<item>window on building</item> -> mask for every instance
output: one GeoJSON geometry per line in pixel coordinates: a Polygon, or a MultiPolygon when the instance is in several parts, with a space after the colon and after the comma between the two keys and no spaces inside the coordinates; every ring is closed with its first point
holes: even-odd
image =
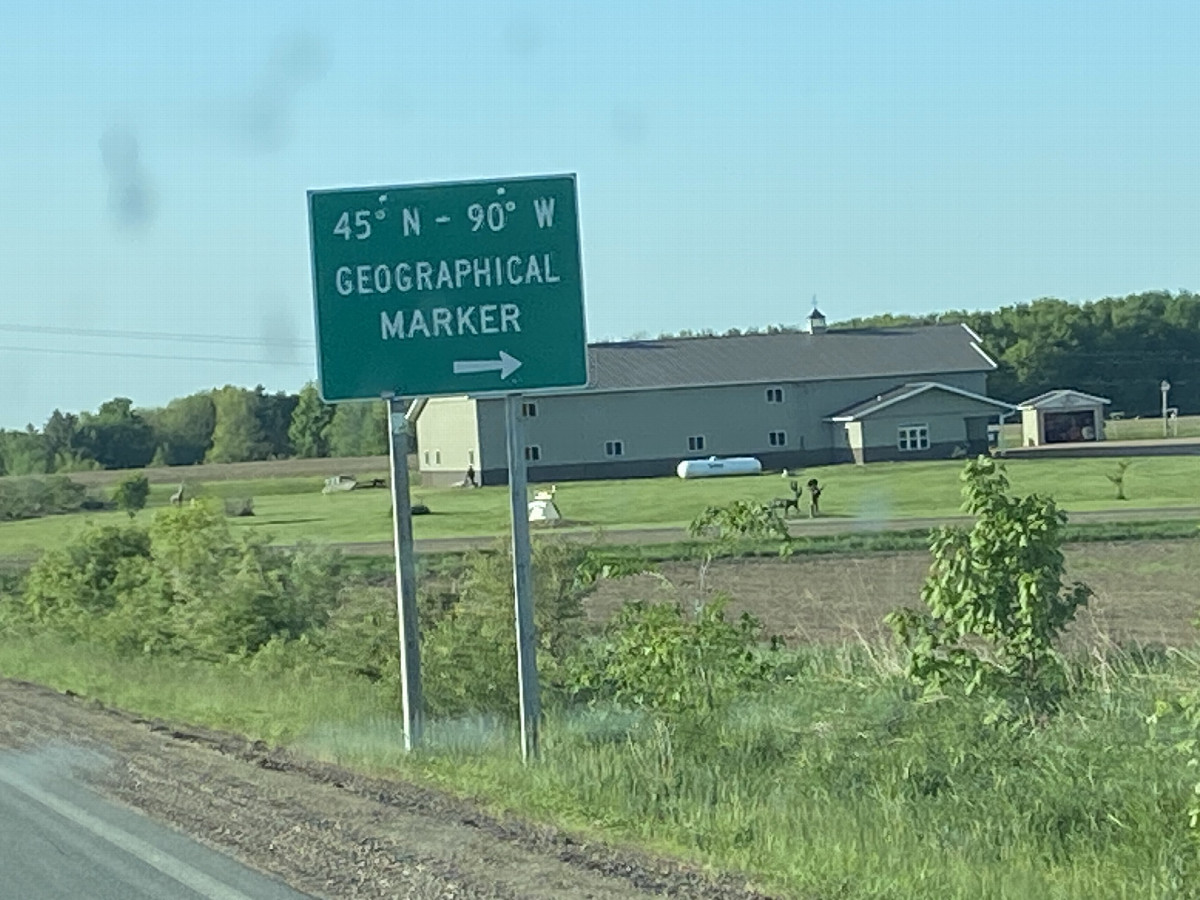
{"type": "Polygon", "coordinates": [[[429,451],[423,451],[423,460],[425,465],[429,465],[431,461],[431,455],[429,451]]]}
{"type": "Polygon", "coordinates": [[[775,447],[779,447],[786,446],[787,442],[786,436],[786,432],[782,431],[770,431],[768,437],[770,446],[775,447]]]}
{"type": "Polygon", "coordinates": [[[524,401],[522,404],[522,416],[528,418],[537,417],[538,413],[536,401],[524,401]]]}
{"type": "Polygon", "coordinates": [[[524,453],[526,461],[535,462],[541,460],[541,453],[540,446],[536,445],[526,445],[524,453]]]}
{"type": "Polygon", "coordinates": [[[766,401],[769,403],[782,403],[784,399],[784,393],[782,388],[776,387],[766,389],[766,401]]]}
{"type": "Polygon", "coordinates": [[[441,465],[441,455],[440,450],[434,450],[434,465],[441,465]]]}
{"type": "Polygon", "coordinates": [[[475,451],[472,449],[468,451],[468,463],[473,466],[475,462],[475,451]]]}
{"type": "Polygon", "coordinates": [[[688,450],[693,452],[697,451],[701,451],[705,449],[705,437],[702,435],[688,437],[688,450]]]}
{"type": "Polygon", "coordinates": [[[617,440],[614,440],[605,442],[605,455],[609,457],[618,457],[624,455],[623,448],[623,441],[617,440]]]}
{"type": "Polygon", "coordinates": [[[921,424],[900,426],[898,430],[898,449],[902,451],[914,451],[928,449],[929,445],[928,426],[921,424]]]}

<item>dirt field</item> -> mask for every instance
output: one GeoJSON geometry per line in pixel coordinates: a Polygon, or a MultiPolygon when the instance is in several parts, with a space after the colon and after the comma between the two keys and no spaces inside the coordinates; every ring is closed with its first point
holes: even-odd
{"type": "MultiPolygon", "coordinates": [[[[859,637],[874,640],[891,635],[880,619],[895,606],[919,604],[919,592],[930,562],[927,552],[844,557],[806,557],[715,562],[704,577],[703,595],[729,594],[735,615],[746,609],[762,620],[769,631],[787,638],[788,642],[836,642],[859,637]]],[[[1086,582],[1096,592],[1093,601],[1072,629],[1078,641],[1154,642],[1176,646],[1200,645],[1200,630],[1193,624],[1200,612],[1200,540],[1075,545],[1067,550],[1069,577],[1086,582]]],[[[661,566],[660,576],[642,576],[604,584],[589,600],[589,616],[606,620],[625,599],[678,600],[688,604],[702,592],[699,566],[695,563],[671,563],[661,566]]]]}
{"type": "Polygon", "coordinates": [[[323,898],[475,898],[493,900],[631,900],[650,897],[676,897],[700,900],[762,900],[763,895],[745,889],[737,878],[712,878],[674,862],[572,839],[554,829],[497,819],[466,802],[409,784],[364,777],[336,767],[306,761],[232,735],[175,728],[106,709],[32,685],[0,680],[0,748],[19,750],[51,771],[68,757],[80,760],[68,770],[108,797],[132,806],[264,871],[273,873],[301,892],[323,898]]]}

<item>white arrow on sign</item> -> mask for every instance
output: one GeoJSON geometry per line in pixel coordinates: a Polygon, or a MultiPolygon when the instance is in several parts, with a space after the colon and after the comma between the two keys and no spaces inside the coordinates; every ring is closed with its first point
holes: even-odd
{"type": "Polygon", "coordinates": [[[453,374],[471,374],[495,371],[499,371],[501,379],[505,379],[521,366],[523,362],[500,350],[498,360],[463,360],[453,361],[453,374]]]}

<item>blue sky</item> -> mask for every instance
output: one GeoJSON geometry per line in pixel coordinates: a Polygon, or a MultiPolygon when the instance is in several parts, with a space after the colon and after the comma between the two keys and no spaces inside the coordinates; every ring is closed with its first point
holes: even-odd
{"type": "Polygon", "coordinates": [[[68,2],[5,0],[0,13],[0,428],[43,422],[53,408],[92,409],[117,394],[145,407],[225,382],[293,390],[315,375],[305,192],[311,188],[397,184],[563,172],[578,172],[590,338],[800,322],[814,296],[832,320],[876,313],[995,307],[1049,295],[1079,301],[1149,289],[1200,289],[1200,58],[1193,49],[1200,19],[1194,3],[758,2],[342,2],[68,2]]]}

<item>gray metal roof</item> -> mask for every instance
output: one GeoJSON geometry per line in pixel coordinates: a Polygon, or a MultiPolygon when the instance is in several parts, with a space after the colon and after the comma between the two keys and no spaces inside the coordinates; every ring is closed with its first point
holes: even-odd
{"type": "Polygon", "coordinates": [[[817,381],[873,377],[908,378],[939,373],[992,371],[996,365],[981,349],[974,334],[958,324],[921,327],[832,330],[820,334],[790,333],[634,341],[589,345],[589,392],[776,382],[817,381]]]}
{"type": "Polygon", "coordinates": [[[1007,403],[953,386],[934,382],[920,382],[902,385],[864,401],[829,417],[829,421],[849,421],[861,419],[911,398],[932,390],[954,394],[975,402],[1000,409],[1014,411],[1018,408],[1007,403]]]}
{"type": "Polygon", "coordinates": [[[1101,397],[1072,389],[1056,389],[1039,395],[1021,402],[1018,406],[1022,409],[1047,409],[1051,410],[1064,409],[1075,409],[1082,406],[1112,404],[1110,399],[1101,397]]]}

